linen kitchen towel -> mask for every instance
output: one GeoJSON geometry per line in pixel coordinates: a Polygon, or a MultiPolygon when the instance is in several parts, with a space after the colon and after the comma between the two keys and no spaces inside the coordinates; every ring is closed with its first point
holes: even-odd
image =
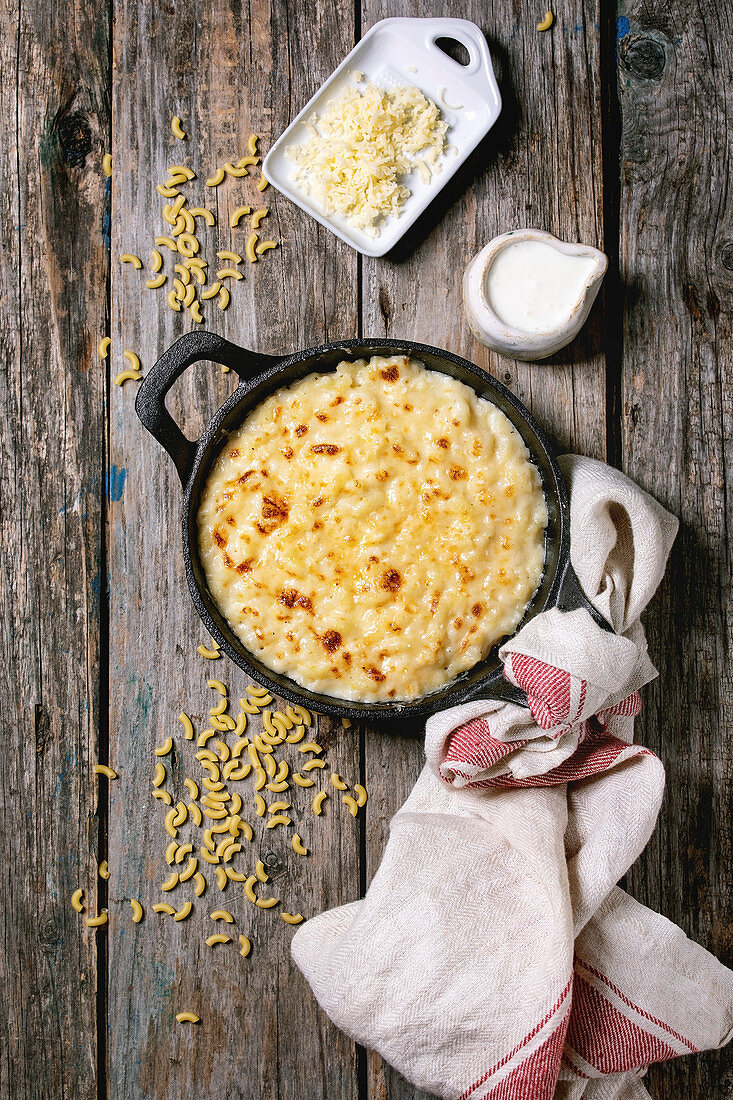
{"type": "Polygon", "coordinates": [[[375,1050],[418,1087],[451,1100],[635,1100],[648,1095],[640,1079],[649,1063],[723,1045],[733,1030],[733,974],[664,918],[636,902],[615,886],[651,836],[661,801],[665,776],[659,759],[633,741],[633,721],[641,705],[639,689],[655,676],[639,617],[659,584],[678,522],[622,474],[592,460],[566,455],[560,462],[571,493],[571,560],[586,595],[613,626],[616,635],[601,630],[586,611],[548,611],[535,618],[499,651],[507,678],[526,691],[531,709],[485,699],[431,717],[426,728],[426,765],[407,801],[393,819],[384,858],[364,899],[308,920],[292,939],[293,956],[331,1020],[357,1041],[375,1050]]]}

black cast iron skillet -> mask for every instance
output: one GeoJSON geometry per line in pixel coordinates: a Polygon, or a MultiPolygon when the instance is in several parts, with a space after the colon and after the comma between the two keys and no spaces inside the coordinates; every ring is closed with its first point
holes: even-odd
{"type": "Polygon", "coordinates": [[[499,407],[520,433],[540,474],[549,517],[546,534],[545,565],[542,581],[526,612],[521,625],[546,608],[587,609],[600,626],[611,629],[583,595],[569,559],[569,504],[564,480],[543,433],[520,401],[495,379],[476,366],[452,353],[414,342],[384,339],[351,340],[297,352],[291,356],[275,357],[245,350],[208,331],[198,331],[183,336],[159,359],[144,380],[137,395],[136,410],[141,421],[172,458],[183,486],[183,549],[186,573],[193,602],[208,631],[232,661],[284,698],[323,713],[371,721],[424,716],[453,705],[480,698],[499,698],[526,705],[526,696],[505,679],[495,646],[485,660],[438,690],[413,701],[354,703],[306,690],[286,676],[271,671],[247,650],[227,623],[209,592],[198,552],[197,515],[199,500],[208,474],[229,433],[238,428],[248,413],[278,388],[291,384],[311,373],[333,371],[342,360],[404,353],[423,362],[427,368],[456,378],[499,407]],[[176,380],[191,364],[205,359],[230,367],[241,379],[239,386],[218,410],[197,442],[188,441],[165,408],[165,397],[176,380]]]}

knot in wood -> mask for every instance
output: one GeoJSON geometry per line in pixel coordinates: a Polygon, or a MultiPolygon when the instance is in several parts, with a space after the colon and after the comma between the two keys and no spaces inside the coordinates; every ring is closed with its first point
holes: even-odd
{"type": "Polygon", "coordinates": [[[92,140],[91,129],[88,121],[84,115],[78,112],[73,112],[67,115],[59,114],[56,119],[55,127],[61,149],[62,155],[66,162],[74,166],[81,165],[92,149],[92,140]]]}
{"type": "Polygon", "coordinates": [[[38,932],[39,940],[42,946],[48,948],[57,947],[60,937],[59,927],[55,919],[50,918],[40,922],[38,932]]]}
{"type": "Polygon", "coordinates": [[[624,67],[637,78],[647,80],[659,80],[663,75],[666,65],[666,52],[663,43],[651,35],[634,35],[622,40],[620,44],[620,60],[624,67]]]}
{"type": "Polygon", "coordinates": [[[720,255],[723,267],[730,271],[733,271],[733,241],[726,241],[722,247],[720,255]]]}

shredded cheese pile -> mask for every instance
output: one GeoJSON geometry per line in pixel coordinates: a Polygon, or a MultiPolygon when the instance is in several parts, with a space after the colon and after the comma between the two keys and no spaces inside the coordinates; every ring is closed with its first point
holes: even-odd
{"type": "Polygon", "coordinates": [[[330,101],[321,116],[314,115],[308,124],[312,132],[308,140],[287,150],[287,155],[296,164],[295,181],[302,190],[320,204],[324,213],[342,215],[353,226],[375,236],[379,234],[378,221],[398,215],[411,192],[399,179],[415,170],[426,183],[433,172],[442,170],[438,160],[445,150],[446,122],[441,120],[439,108],[414,86],[403,86],[384,91],[370,82],[358,87],[350,85],[330,101]]]}

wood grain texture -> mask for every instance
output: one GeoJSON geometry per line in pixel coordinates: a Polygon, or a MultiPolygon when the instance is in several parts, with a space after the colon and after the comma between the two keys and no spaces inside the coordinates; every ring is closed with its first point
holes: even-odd
{"type": "Polygon", "coordinates": [[[51,2],[36,12],[18,5],[4,8],[0,53],[0,115],[3,137],[0,159],[0,287],[0,361],[0,602],[4,660],[0,672],[0,814],[10,864],[0,905],[0,938],[3,954],[0,1006],[0,1096],[88,1098],[97,1097],[96,1023],[97,959],[106,935],[88,928],[70,905],[70,894],[81,885],[93,912],[100,901],[96,865],[98,837],[97,788],[90,768],[96,758],[99,709],[101,538],[103,523],[104,373],[96,356],[96,340],[105,317],[107,256],[103,238],[104,182],[99,169],[109,124],[106,6],[79,2],[73,23],[66,20],[61,5],[51,2]]]}
{"type": "MultiPolygon", "coordinates": [[[[681,527],[663,586],[647,617],[651,655],[661,675],[645,692],[645,707],[638,725],[638,737],[658,752],[667,770],[666,794],[655,835],[628,877],[631,893],[663,913],[729,966],[733,961],[733,878],[731,873],[733,745],[730,717],[733,694],[730,548],[733,390],[730,371],[733,300],[732,204],[730,191],[731,35],[733,16],[730,5],[700,8],[684,2],[640,4],[623,1],[618,28],[619,90],[622,110],[620,271],[626,287],[623,341],[623,466],[630,475],[680,517],[681,527]]],[[[649,1072],[650,1088],[654,1096],[733,1097],[733,1050],[676,1060],[649,1072]]]]}
{"type": "MultiPolygon", "coordinates": [[[[144,433],[133,411],[134,387],[112,393],[110,463],[127,474],[121,499],[110,507],[110,753],[122,776],[110,808],[111,907],[115,924],[110,953],[108,1090],[116,1098],[282,1097],[355,1098],[355,1047],[322,1016],[288,953],[292,931],[275,911],[256,910],[235,882],[221,895],[207,866],[208,892],[198,901],[185,883],[173,895],[194,900],[194,913],[180,924],[150,911],[168,870],[162,855],[169,838],[162,829],[164,807],[151,801],[152,748],[170,733],[176,740],[173,792],[179,797],[184,776],[201,777],[176,715],[185,708],[200,731],[215,696],[206,686],[208,676],[224,677],[235,701],[247,684],[243,674],[223,660],[207,663],[195,651],[205,638],[186,590],[179,532],[181,493],[172,465],[157,443],[144,433]],[[217,930],[207,915],[222,902],[236,917],[235,935],[245,931],[253,942],[251,957],[242,959],[233,944],[208,949],[203,939],[217,930]],[[128,897],[141,897],[148,913],[138,929],[130,924],[128,897]],[[199,1027],[177,1025],[173,1017],[182,1009],[194,1009],[203,1021],[199,1027]]],[[[353,13],[350,4],[325,4],[306,10],[296,5],[193,3],[171,9],[128,2],[117,6],[115,28],[113,256],[129,249],[147,259],[163,202],[154,189],[171,163],[189,163],[199,176],[185,191],[216,211],[218,228],[199,231],[203,254],[216,269],[215,250],[228,247],[242,253],[249,221],[230,231],[229,212],[242,202],[270,207],[266,230],[283,244],[254,267],[246,264],[226,314],[204,303],[205,325],[247,347],[276,353],[355,333],[356,260],[352,253],[270,189],[261,196],[252,179],[228,180],[213,192],[202,183],[221,163],[244,155],[250,130],[263,135],[262,152],[353,43],[353,13]],[[184,143],[172,137],[169,120],[177,113],[190,137],[184,143]]],[[[309,914],[359,895],[359,840],[357,824],[332,805],[320,820],[309,810],[313,790],[294,789],[287,795],[312,856],[297,857],[289,845],[289,830],[266,831],[252,810],[251,780],[238,785],[256,838],[236,860],[240,870],[252,871],[258,855],[271,857],[273,891],[287,908],[309,914]]],[[[143,286],[143,273],[114,264],[113,329],[116,365],[125,346],[139,352],[146,370],[179,333],[195,326],[143,286]]],[[[188,372],[170,398],[173,413],[196,438],[232,383],[208,364],[188,372]]],[[[358,741],[336,739],[325,721],[318,734],[335,769],[358,775],[358,741]]],[[[184,827],[191,842],[199,831],[184,827]]]]}
{"type": "MultiPolygon", "coordinates": [[[[478,343],[468,327],[462,308],[462,274],[467,263],[494,235],[527,225],[548,230],[567,240],[582,240],[603,248],[603,208],[599,40],[599,10],[594,2],[565,4],[550,35],[536,32],[537,8],[527,3],[488,5],[470,0],[439,6],[418,1],[410,5],[410,16],[448,15],[472,20],[485,30],[503,97],[503,114],[469,164],[421,224],[415,243],[400,256],[364,261],[363,332],[368,336],[403,337],[450,349],[489,370],[520,397],[562,449],[573,449],[602,458],[606,454],[605,362],[601,347],[601,302],[579,340],[547,364],[523,364],[497,356],[478,343]]],[[[380,730],[367,733],[365,766],[372,810],[367,838],[367,878],[371,879],[382,857],[390,819],[408,795],[424,761],[422,735],[387,741],[380,730]]],[[[424,1096],[372,1053],[369,1058],[369,1094],[384,1100],[423,1100],[424,1096]]],[[[382,18],[408,14],[403,6],[391,0],[364,0],[362,31],[382,18]]]]}
{"type": "MultiPolygon", "coordinates": [[[[661,675],[647,690],[637,735],[663,758],[669,782],[658,829],[628,878],[630,893],[675,921],[730,966],[733,961],[731,698],[731,319],[733,288],[729,130],[733,12],[729,3],[695,6],[684,0],[569,1],[549,35],[535,32],[539,11],[525,0],[504,4],[323,0],[311,5],[275,0],[143,4],[127,0],[108,6],[53,3],[6,6],[0,49],[0,205],[1,249],[0,595],[6,664],[0,673],[0,808],[14,863],[0,905],[0,937],[10,961],[0,992],[0,1096],[79,1100],[226,1097],[230,1100],[429,1100],[372,1053],[362,1052],[327,1021],[289,956],[290,930],[275,911],[256,911],[234,882],[221,894],[209,867],[201,900],[186,884],[164,895],[164,807],[150,798],[155,745],[173,735],[168,787],[188,802],[182,779],[203,775],[176,715],[185,708],[201,731],[216,697],[205,681],[219,675],[229,684],[233,710],[248,681],[232,665],[201,660],[194,647],[205,640],[186,590],[179,539],[180,488],[171,463],[134,416],[135,383],[106,391],[127,347],[140,353],[144,371],[192,322],[142,285],[147,274],[117,263],[120,251],[137,252],[147,266],[154,234],[167,231],[155,187],[172,163],[188,163],[200,174],[186,192],[216,211],[218,226],[199,232],[212,269],[218,248],[242,250],[248,227],[229,229],[229,213],[243,200],[270,208],[262,229],[283,244],[234,286],[228,312],[204,303],[205,326],[253,350],[278,353],[360,333],[421,340],[457,351],[492,371],[526,402],[560,448],[613,459],[682,519],[666,581],[646,618],[651,651],[661,675]],[[390,14],[473,18],[487,33],[505,104],[498,125],[398,255],[365,262],[270,188],[262,196],[247,179],[207,189],[202,181],[216,166],[243,154],[250,129],[263,135],[263,152],[368,27],[390,14]],[[465,264],[492,235],[526,223],[607,248],[623,284],[610,280],[579,340],[545,364],[526,365],[498,358],[474,341],[463,318],[460,281],[465,264]],[[231,944],[209,950],[210,911],[223,904],[254,944],[246,961],[231,944]],[[83,884],[93,907],[110,902],[108,931],[89,931],[68,903],[75,886],[83,884]],[[150,910],[155,901],[192,898],[195,911],[181,924],[150,910]],[[114,152],[112,271],[108,256],[109,198],[100,157],[114,152]],[[121,777],[108,788],[90,769],[106,748],[121,777]],[[618,115],[609,29],[618,13],[618,115]],[[114,338],[111,363],[100,364],[95,347],[106,330],[114,338]],[[174,1015],[186,1007],[202,1015],[200,1027],[176,1025],[174,1015]],[[180,143],[170,132],[171,115],[180,114],[190,138],[180,143]],[[143,924],[130,922],[130,897],[146,904],[143,924]],[[113,870],[107,887],[95,874],[103,854],[113,870]]],[[[261,855],[284,907],[309,915],[357,898],[377,871],[390,823],[423,766],[421,730],[352,729],[321,718],[317,734],[330,764],[315,788],[284,794],[312,855],[295,856],[286,830],[267,830],[252,809],[251,780],[238,784],[255,837],[236,860],[247,871],[261,855]],[[353,822],[327,782],[331,769],[371,790],[364,816],[353,822]],[[322,785],[332,793],[322,819],[312,816],[311,796],[322,785]]],[[[733,1100],[733,1054],[730,1049],[654,1067],[646,1080],[654,1099],[733,1100]]],[[[173,414],[195,439],[235,381],[207,363],[187,371],[168,398],[173,414]]],[[[296,767],[301,758],[291,745],[279,754],[296,767]]],[[[193,841],[199,831],[186,824],[179,839],[193,841]]]]}

